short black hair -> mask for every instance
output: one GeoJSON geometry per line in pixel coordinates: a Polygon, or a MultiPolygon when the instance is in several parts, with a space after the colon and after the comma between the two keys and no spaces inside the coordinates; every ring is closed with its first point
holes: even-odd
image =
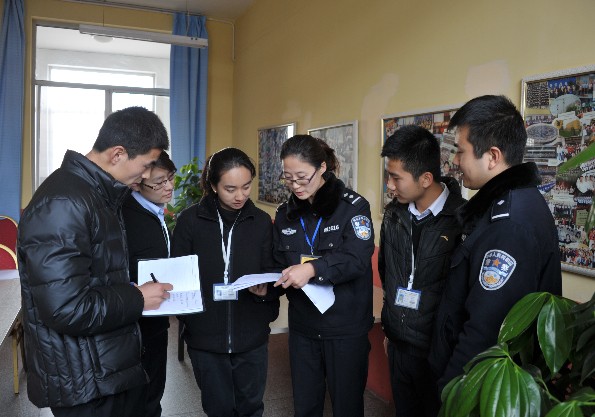
{"type": "Polygon", "coordinates": [[[174,163],[170,158],[167,152],[163,151],[155,162],[153,166],[154,167],[163,169],[169,172],[176,173],[177,169],[174,163]]]}
{"type": "Polygon", "coordinates": [[[411,125],[401,127],[388,138],[382,148],[381,156],[386,157],[392,160],[400,160],[404,170],[408,172],[416,179],[426,172],[430,172],[433,176],[434,182],[440,182],[440,146],[436,137],[426,129],[419,126],[411,125]]]}
{"type": "Polygon", "coordinates": [[[506,163],[511,166],[522,163],[527,139],[527,134],[522,116],[510,99],[501,95],[485,95],[470,100],[458,110],[450,120],[449,129],[457,127],[468,127],[468,141],[472,144],[475,157],[479,158],[493,146],[499,148],[503,155],[506,163]]]}
{"type": "Polygon", "coordinates": [[[165,150],[169,148],[169,140],[167,132],[162,122],[156,114],[142,107],[130,107],[115,112],[109,115],[104,122],[100,130],[97,138],[93,146],[93,151],[102,152],[114,146],[121,146],[125,148],[129,158],[132,159],[139,155],[143,155],[154,149],[165,150]]]}

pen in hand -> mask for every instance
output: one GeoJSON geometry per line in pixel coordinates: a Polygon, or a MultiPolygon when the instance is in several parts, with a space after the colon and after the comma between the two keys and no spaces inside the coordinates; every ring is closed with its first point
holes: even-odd
{"type": "Polygon", "coordinates": [[[150,275],[154,283],[158,283],[158,281],[153,273],[150,273],[150,275]]]}

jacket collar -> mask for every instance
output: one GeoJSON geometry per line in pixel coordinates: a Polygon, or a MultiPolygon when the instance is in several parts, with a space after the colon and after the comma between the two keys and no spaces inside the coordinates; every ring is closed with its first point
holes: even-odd
{"type": "MultiPolygon", "coordinates": [[[[441,177],[440,182],[445,184],[450,193],[440,213],[442,215],[455,215],[457,210],[465,201],[461,195],[461,189],[457,180],[452,177],[441,177]]],[[[399,213],[401,217],[409,219],[408,203],[400,203],[394,198],[391,203],[387,207],[387,211],[391,206],[395,207],[395,213],[399,213]]]]}
{"type": "Polygon", "coordinates": [[[513,166],[488,181],[467,203],[460,207],[457,213],[458,219],[462,224],[466,224],[482,216],[491,206],[494,201],[508,191],[515,189],[524,188],[535,187],[539,185],[541,180],[538,173],[537,166],[531,162],[513,166]]]}
{"type": "MultiPolygon", "coordinates": [[[[210,220],[218,222],[217,207],[217,198],[215,194],[210,193],[209,195],[203,196],[198,204],[197,211],[197,216],[210,220]]],[[[245,204],[241,211],[240,216],[237,221],[240,222],[244,220],[249,217],[253,217],[254,215],[255,206],[251,199],[248,199],[245,204]]]]}
{"type": "Polygon", "coordinates": [[[333,173],[327,171],[322,175],[325,182],[318,190],[315,195],[311,205],[308,200],[299,200],[292,192],[288,199],[287,204],[287,219],[291,221],[298,219],[305,214],[310,212],[324,218],[328,217],[334,212],[338,205],[345,186],[343,182],[337,178],[333,173]]]}
{"type": "Polygon", "coordinates": [[[61,168],[70,171],[88,183],[99,192],[99,193],[111,207],[116,207],[121,206],[123,201],[130,192],[129,187],[113,178],[110,174],[105,171],[93,162],[83,155],[74,151],[68,150],[65,155],[61,168]]]}

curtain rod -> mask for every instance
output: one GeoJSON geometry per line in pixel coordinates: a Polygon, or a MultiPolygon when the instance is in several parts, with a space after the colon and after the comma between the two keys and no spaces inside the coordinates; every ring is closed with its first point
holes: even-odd
{"type": "MultiPolygon", "coordinates": [[[[135,10],[140,10],[171,14],[182,12],[178,10],[139,5],[130,5],[117,2],[102,0],[61,0],[63,1],[82,4],[88,4],[100,6],[116,7],[121,8],[135,10]]],[[[232,61],[235,61],[235,26],[233,21],[222,19],[206,17],[207,20],[231,25],[232,29],[232,61]]],[[[183,12],[188,15],[195,16],[201,16],[203,15],[187,12],[183,12]]]]}

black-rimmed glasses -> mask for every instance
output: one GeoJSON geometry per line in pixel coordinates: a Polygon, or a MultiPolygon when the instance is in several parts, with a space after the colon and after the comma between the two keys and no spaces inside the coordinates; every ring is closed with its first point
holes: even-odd
{"type": "Polygon", "coordinates": [[[302,178],[292,179],[281,174],[279,178],[280,183],[287,186],[291,186],[294,183],[301,186],[304,186],[309,184],[317,173],[318,169],[316,169],[312,175],[308,178],[302,178]]]}
{"type": "Polygon", "coordinates": [[[169,182],[173,185],[175,176],[175,174],[171,174],[171,175],[162,181],[158,183],[151,185],[144,183],[144,182],[140,184],[144,186],[150,188],[155,191],[157,191],[161,189],[169,182]]]}

